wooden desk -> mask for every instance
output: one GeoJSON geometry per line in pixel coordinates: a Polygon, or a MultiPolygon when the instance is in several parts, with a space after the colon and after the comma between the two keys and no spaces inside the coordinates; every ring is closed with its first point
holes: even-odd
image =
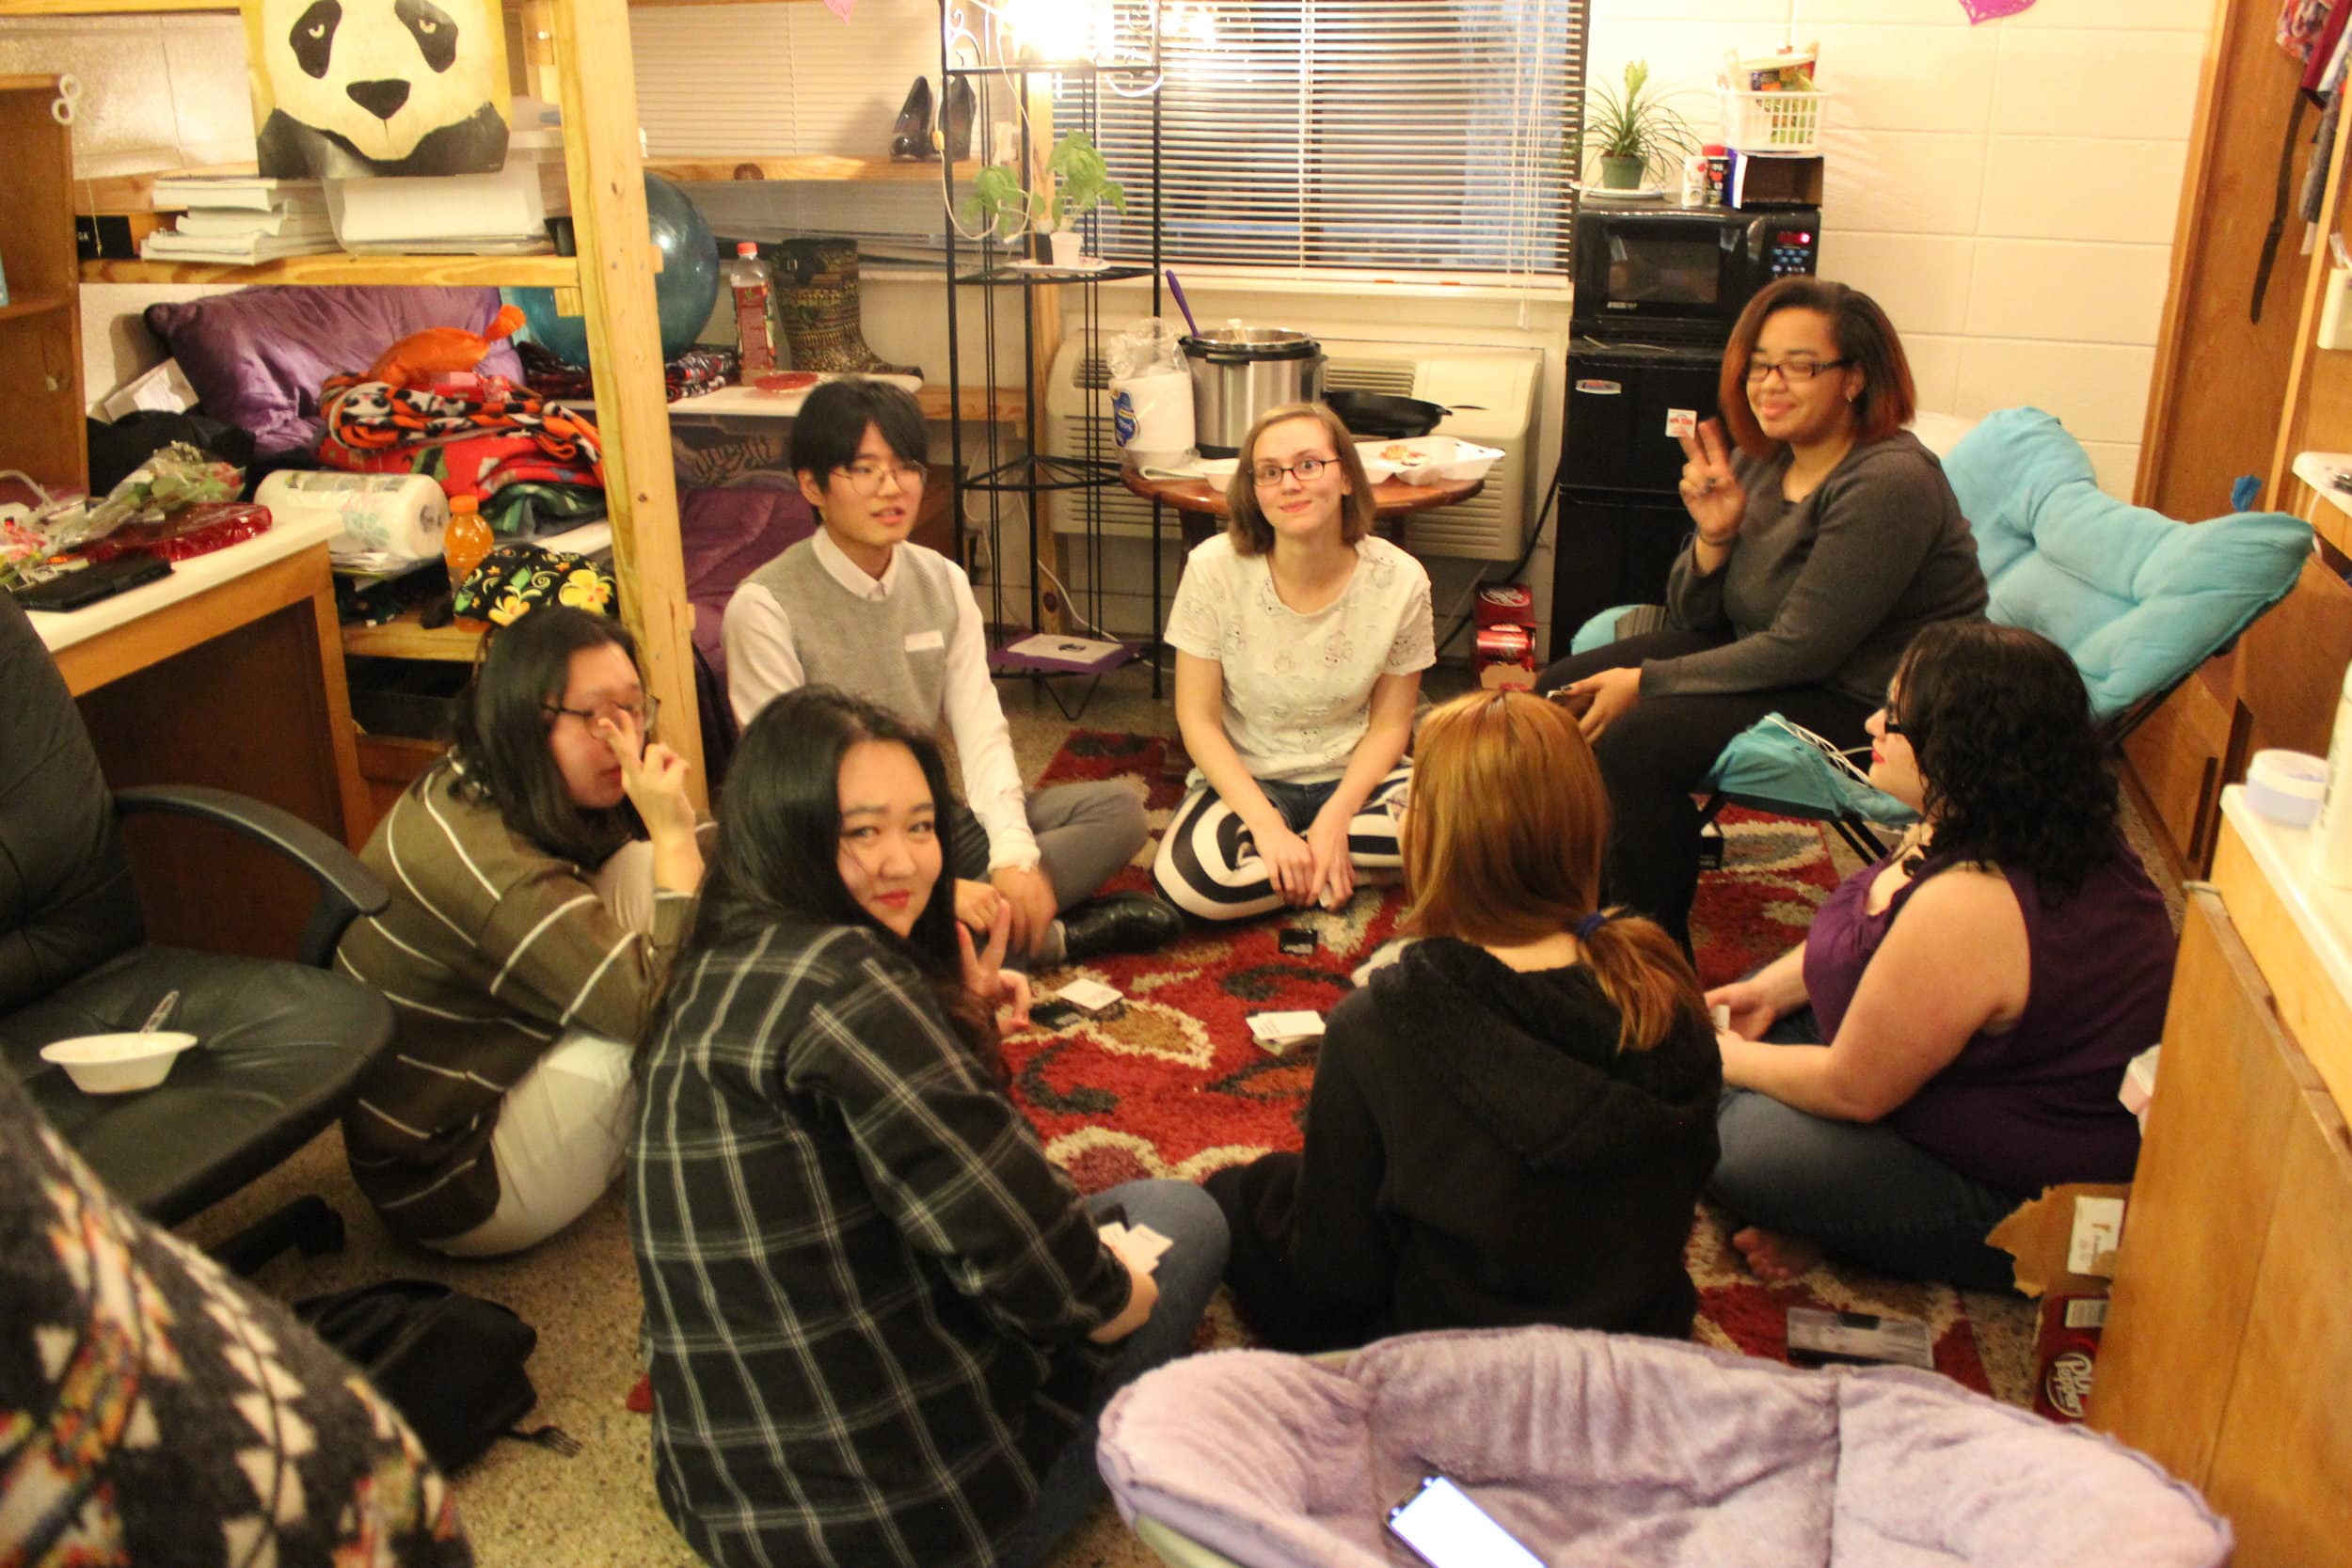
{"type": "MultiPolygon", "coordinates": [[[[337,525],[280,523],[264,535],[176,565],[171,577],[70,614],[33,613],[30,617],[76,696],[110,786],[199,784],[233,790],[287,809],[357,849],[365,835],[368,810],[355,749],[326,547],[337,525]]],[[[315,892],[308,876],[222,829],[183,820],[140,817],[125,827],[151,937],[159,941],[216,951],[292,956],[315,892]]]]}
{"type": "Polygon", "coordinates": [[[2343,1560],[2352,1530],[2352,1424],[2344,1391],[2352,1375],[2352,1319],[2343,1293],[2352,1278],[2352,1141],[2338,1097],[2352,1086],[2352,894],[2314,888],[2303,869],[2309,833],[2281,830],[2255,816],[2236,785],[2224,792],[2215,887],[2191,891],[2159,1067],[2089,1414],[2092,1425],[2153,1455],[2233,1522],[2238,1568],[2293,1568],[2343,1560]]]}

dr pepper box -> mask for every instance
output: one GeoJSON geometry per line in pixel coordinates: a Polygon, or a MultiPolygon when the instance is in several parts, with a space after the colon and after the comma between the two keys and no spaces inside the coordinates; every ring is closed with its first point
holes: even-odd
{"type": "Polygon", "coordinates": [[[2012,1254],[2017,1290],[2040,1300],[2033,1408],[2057,1422],[2081,1422],[2086,1418],[2129,1191],[2129,1185],[2072,1184],[2050,1188],[2008,1216],[1989,1234],[1988,1242],[2012,1254]]]}
{"type": "Polygon", "coordinates": [[[1527,586],[1517,584],[1501,584],[1481,588],[1475,597],[1474,623],[1481,627],[1502,625],[1520,626],[1532,628],[1535,621],[1532,592],[1527,586]]]}

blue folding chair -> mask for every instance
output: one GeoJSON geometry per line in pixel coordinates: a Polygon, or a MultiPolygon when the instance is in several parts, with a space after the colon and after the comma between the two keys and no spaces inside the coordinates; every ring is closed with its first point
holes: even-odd
{"type": "MultiPolygon", "coordinates": [[[[2280,513],[2238,513],[2190,525],[2111,498],[2100,490],[2088,457],[2057,419],[2036,408],[1993,413],[1960,440],[1942,461],[1974,534],[1990,590],[1989,619],[2039,632],[2068,651],[2083,675],[2104,742],[2113,747],[2199,668],[2291,590],[2312,547],[2312,531],[2301,519],[2280,513]]],[[[1731,739],[1705,782],[1709,821],[1725,802],[1832,823],[1855,852],[1871,861],[1885,851],[1876,828],[1902,828],[1916,818],[1906,806],[1866,784],[1856,769],[1773,713],[1731,739]]],[[[1577,631],[1570,651],[1581,653],[1613,641],[1625,607],[1597,614],[1577,631]]]]}

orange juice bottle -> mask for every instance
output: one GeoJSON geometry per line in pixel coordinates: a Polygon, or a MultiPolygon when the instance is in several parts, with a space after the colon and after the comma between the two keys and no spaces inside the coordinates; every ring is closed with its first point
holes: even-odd
{"type": "Polygon", "coordinates": [[[462,494],[450,499],[450,515],[444,537],[444,558],[453,589],[459,586],[494,546],[494,534],[488,523],[480,515],[478,497],[462,494]]]}
{"type": "Polygon", "coordinates": [[[490,525],[480,515],[478,497],[461,494],[450,500],[450,516],[444,538],[444,558],[453,592],[462,584],[492,549],[495,540],[490,525]]]}

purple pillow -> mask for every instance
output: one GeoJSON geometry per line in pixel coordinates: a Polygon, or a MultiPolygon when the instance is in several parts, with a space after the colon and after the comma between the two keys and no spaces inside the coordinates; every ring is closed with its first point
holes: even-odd
{"type": "MultiPolygon", "coordinates": [[[[391,343],[426,327],[453,326],[479,332],[487,327],[501,304],[498,289],[485,287],[326,286],[262,287],[183,302],[156,304],[145,309],[145,323],[168,347],[200,398],[205,413],[252,433],[261,456],[314,449],[323,428],[319,414],[319,389],[329,375],[364,371],[391,343]]],[[[480,369],[520,382],[522,367],[510,342],[494,344],[480,369]]]]}

